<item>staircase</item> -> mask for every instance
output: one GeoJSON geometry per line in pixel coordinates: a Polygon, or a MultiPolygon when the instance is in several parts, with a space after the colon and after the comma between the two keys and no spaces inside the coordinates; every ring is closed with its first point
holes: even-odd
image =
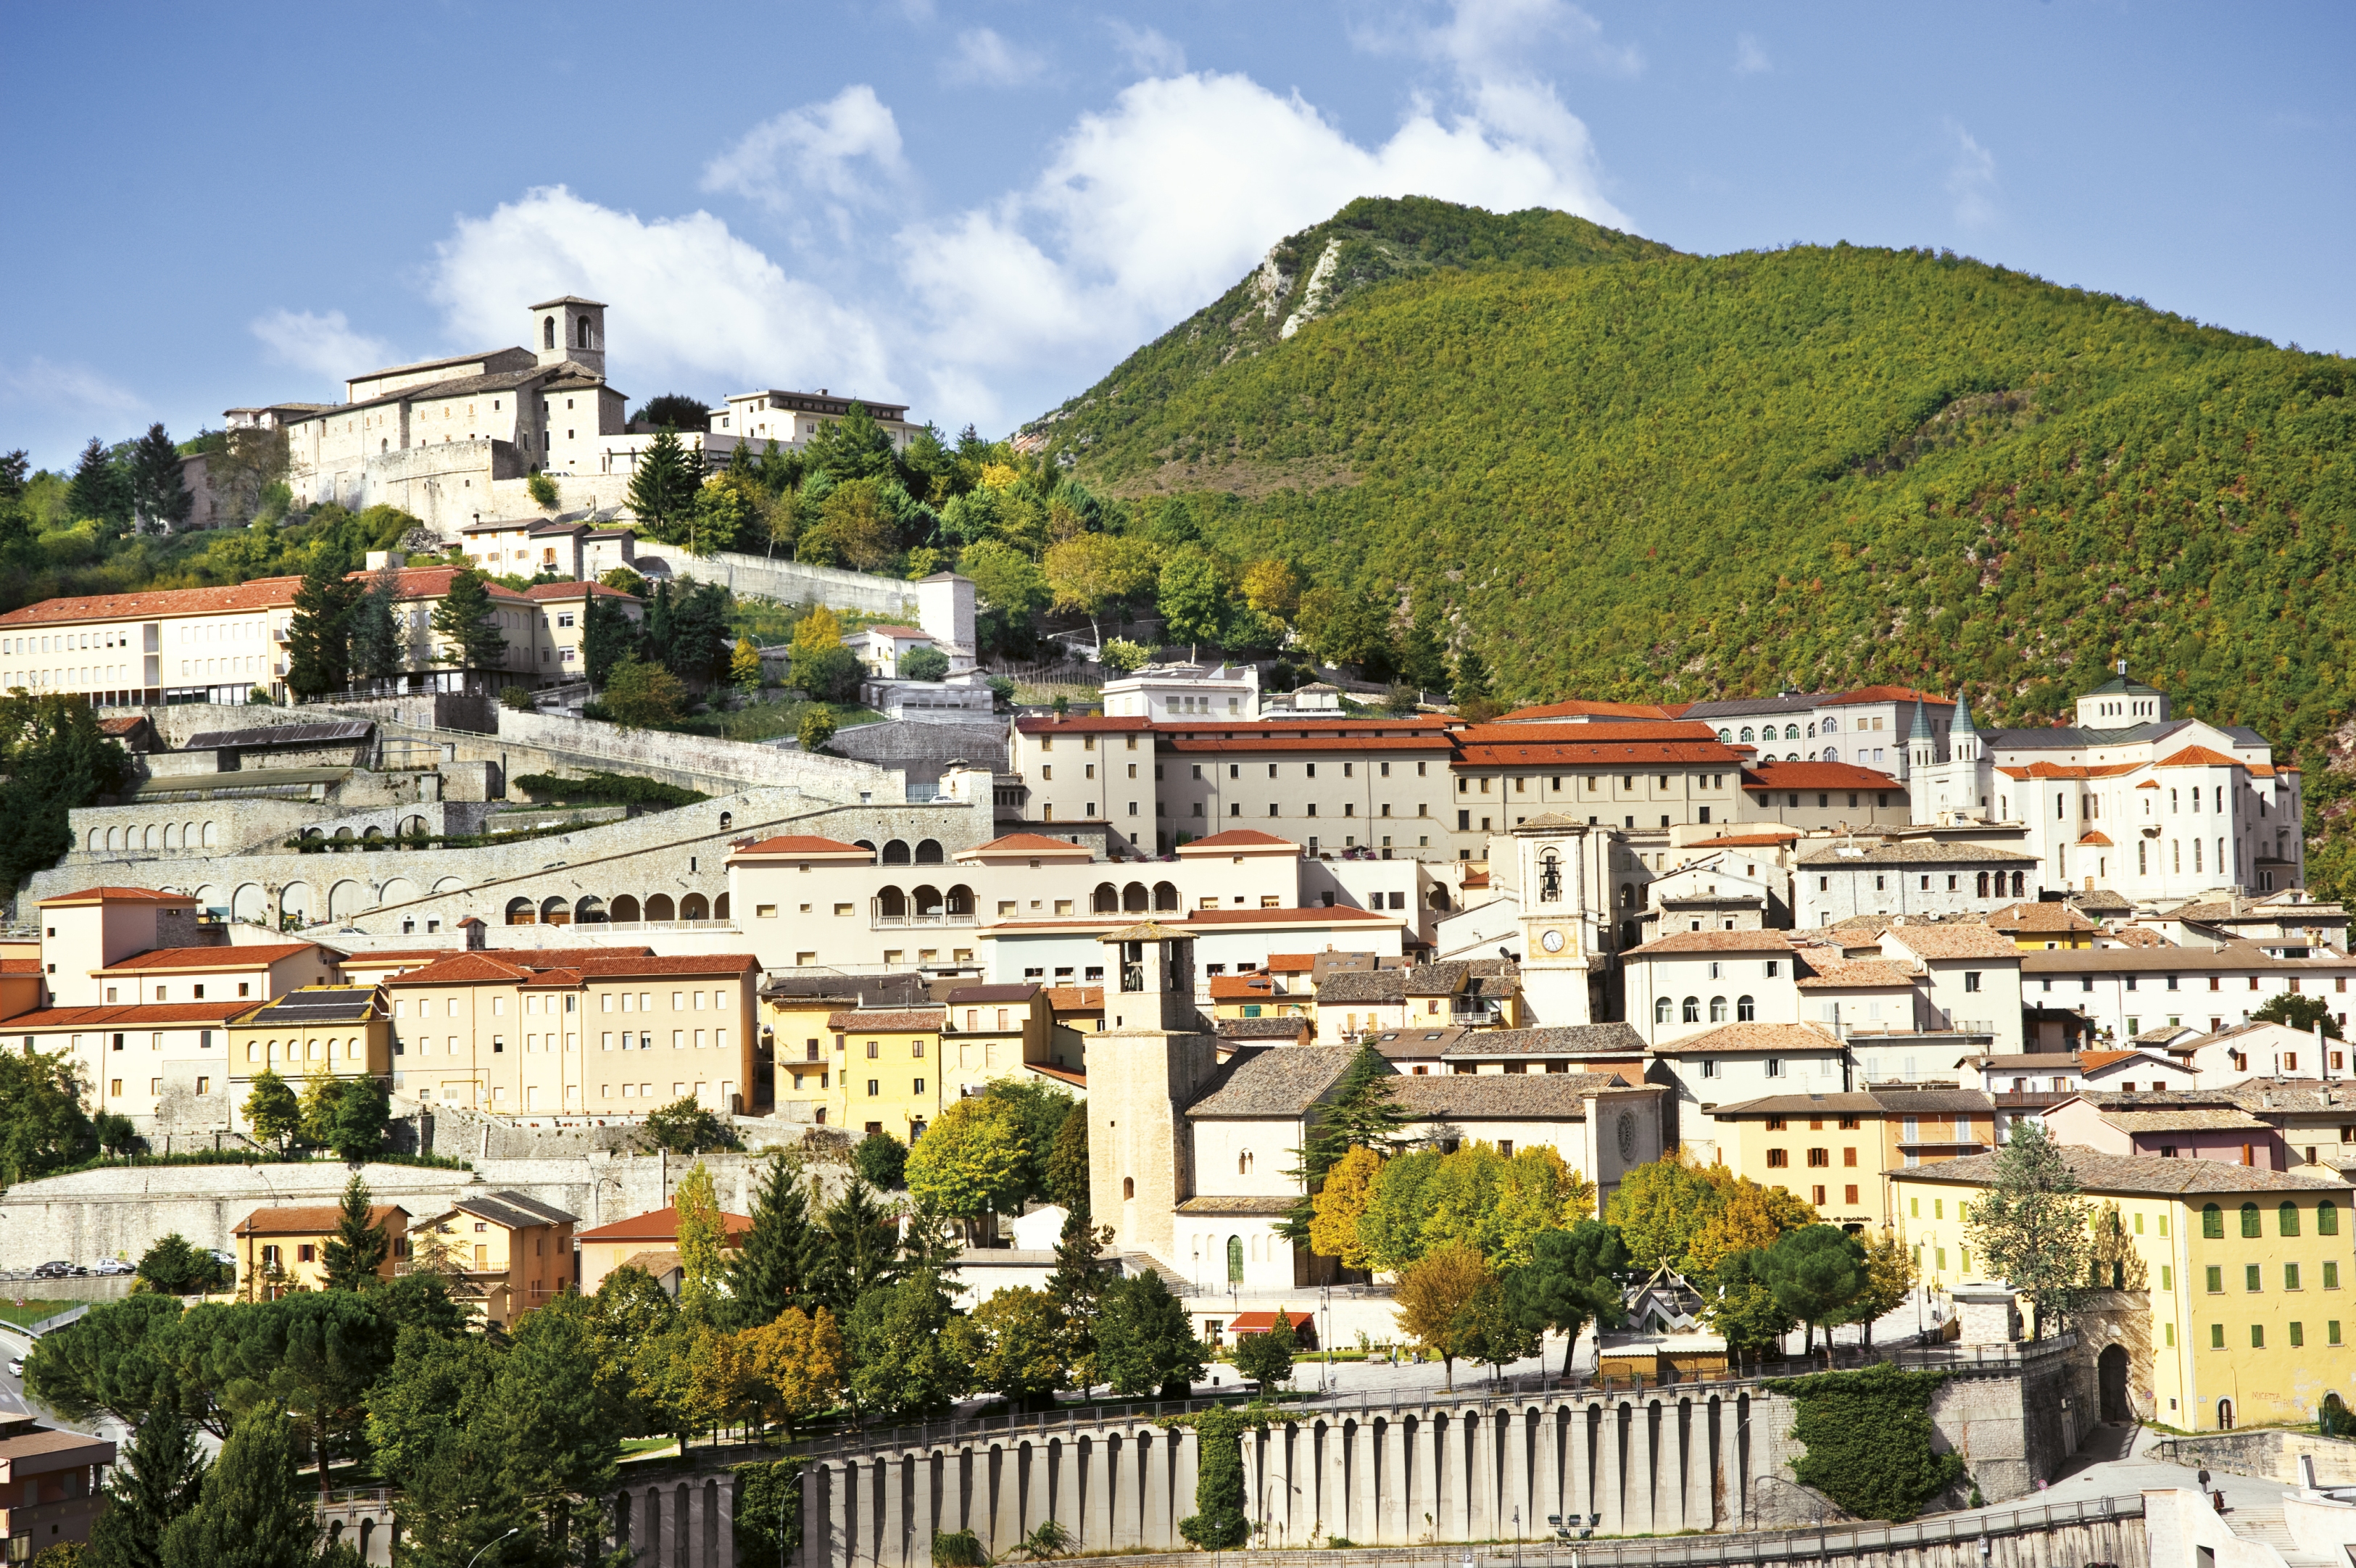
{"type": "Polygon", "coordinates": [[[1133,1277],[1150,1272],[1161,1276],[1173,1295],[1184,1296],[1192,1290],[1191,1282],[1176,1271],[1145,1252],[1122,1252],[1119,1256],[1124,1276],[1133,1277]]]}

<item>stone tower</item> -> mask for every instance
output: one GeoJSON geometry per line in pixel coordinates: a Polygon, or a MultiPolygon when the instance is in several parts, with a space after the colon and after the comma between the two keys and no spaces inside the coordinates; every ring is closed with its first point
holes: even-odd
{"type": "Polygon", "coordinates": [[[605,374],[605,304],[567,295],[531,306],[529,343],[540,366],[549,366],[569,360],[584,367],[601,378],[605,374]]]}
{"type": "Polygon", "coordinates": [[[1215,1037],[1205,1027],[1195,1004],[1193,937],[1181,930],[1151,921],[1110,933],[1101,940],[1112,948],[1114,983],[1106,987],[1104,1031],[1087,1036],[1086,1053],[1092,1208],[1095,1223],[1112,1226],[1119,1251],[1143,1252],[1166,1264],[1174,1260],[1174,1208],[1194,1192],[1192,1141],[1183,1112],[1208,1086],[1217,1068],[1215,1037]]]}
{"type": "Polygon", "coordinates": [[[1594,859],[1604,853],[1602,833],[1569,817],[1549,811],[1528,819],[1512,828],[1519,889],[1520,988],[1530,1023],[1543,1026],[1580,1026],[1596,1019],[1594,959],[1601,950],[1596,927],[1605,912],[1600,906],[1594,859]]]}

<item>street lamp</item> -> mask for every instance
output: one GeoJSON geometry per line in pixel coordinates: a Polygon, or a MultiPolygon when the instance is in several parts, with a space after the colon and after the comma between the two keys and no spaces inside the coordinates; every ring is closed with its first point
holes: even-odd
{"type": "Polygon", "coordinates": [[[467,1568],[472,1568],[484,1553],[509,1537],[519,1531],[522,1527],[517,1525],[480,1549],[468,1560],[467,1568]]]}

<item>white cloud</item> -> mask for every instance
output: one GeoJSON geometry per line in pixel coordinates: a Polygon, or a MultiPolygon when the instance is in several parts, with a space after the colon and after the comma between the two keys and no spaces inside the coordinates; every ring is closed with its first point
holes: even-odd
{"type": "Polygon", "coordinates": [[[58,363],[36,355],[16,369],[0,363],[0,401],[44,408],[59,413],[70,411],[120,414],[145,409],[143,398],[87,367],[58,363]]]}
{"type": "Polygon", "coordinates": [[[1105,21],[1116,46],[1131,70],[1142,75],[1160,76],[1178,74],[1185,70],[1185,51],[1181,45],[1151,27],[1138,27],[1115,17],[1105,21]]]}
{"type": "Polygon", "coordinates": [[[930,328],[922,352],[933,374],[1022,365],[1028,357],[1091,355],[1098,365],[1216,296],[1251,267],[1277,238],[1323,219],[1356,196],[1422,194],[1505,210],[1546,205],[1621,226],[1626,221],[1601,194],[1584,128],[1540,81],[1502,79],[1479,82],[1469,114],[1442,117],[1421,106],[1378,148],[1358,145],[1296,95],[1282,98],[1241,75],[1197,73],[1133,84],[1106,112],[1085,114],[1056,149],[1036,183],[948,221],[912,226],[901,238],[907,275],[930,328]]]}
{"type": "Polygon", "coordinates": [[[1630,77],[1643,72],[1643,52],[1632,45],[1614,45],[1606,40],[1602,25],[1582,8],[1565,0],[1456,0],[1450,21],[1428,35],[1430,44],[1450,59],[1463,77],[1475,81],[1532,76],[1533,58],[1539,46],[1551,42],[1561,45],[1580,66],[1630,77]]]}
{"type": "Polygon", "coordinates": [[[1737,75],[1760,74],[1772,70],[1772,63],[1760,41],[1751,34],[1744,33],[1738,36],[1736,42],[1736,61],[1733,69],[1737,75]]]}
{"type": "Polygon", "coordinates": [[[248,327],[274,360],[311,371],[334,381],[392,361],[394,353],[384,340],[352,330],[343,311],[333,310],[321,314],[281,309],[254,319],[248,327]]]}
{"type": "Polygon", "coordinates": [[[1955,222],[1975,229],[1994,222],[1998,216],[1997,166],[1992,154],[1981,145],[1961,125],[1951,121],[1947,127],[1955,153],[1946,174],[1945,188],[1953,203],[1952,209],[1955,222]]]}
{"type": "Polygon", "coordinates": [[[958,37],[956,55],[943,65],[943,78],[952,82],[1002,87],[1019,86],[1035,80],[1042,72],[1041,61],[1034,56],[1019,50],[993,29],[983,27],[966,30],[958,37]]]}
{"type": "Polygon", "coordinates": [[[839,305],[826,291],[792,276],[706,211],[650,221],[588,201],[560,186],[539,188],[480,219],[463,219],[438,249],[429,286],[444,309],[454,338],[473,346],[516,342],[529,326],[524,306],[545,295],[576,292],[610,304],[613,375],[636,401],[674,386],[711,397],[756,385],[829,385],[891,395],[894,390],[882,338],[871,320],[839,305]]]}
{"type": "Polygon", "coordinates": [[[860,201],[873,196],[879,181],[898,182],[908,173],[895,117],[868,85],[855,83],[824,102],[804,105],[765,121],[705,166],[700,187],[706,192],[740,194],[775,209],[786,209],[797,188],[818,191],[841,201],[860,201]]]}

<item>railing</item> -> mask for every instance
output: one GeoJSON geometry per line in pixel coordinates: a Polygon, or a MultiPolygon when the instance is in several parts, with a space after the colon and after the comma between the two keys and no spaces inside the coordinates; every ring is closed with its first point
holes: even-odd
{"type": "Polygon", "coordinates": [[[937,911],[929,913],[907,913],[900,915],[887,915],[878,911],[872,914],[871,924],[875,929],[927,926],[973,926],[979,923],[978,917],[972,912],[937,911]]]}

